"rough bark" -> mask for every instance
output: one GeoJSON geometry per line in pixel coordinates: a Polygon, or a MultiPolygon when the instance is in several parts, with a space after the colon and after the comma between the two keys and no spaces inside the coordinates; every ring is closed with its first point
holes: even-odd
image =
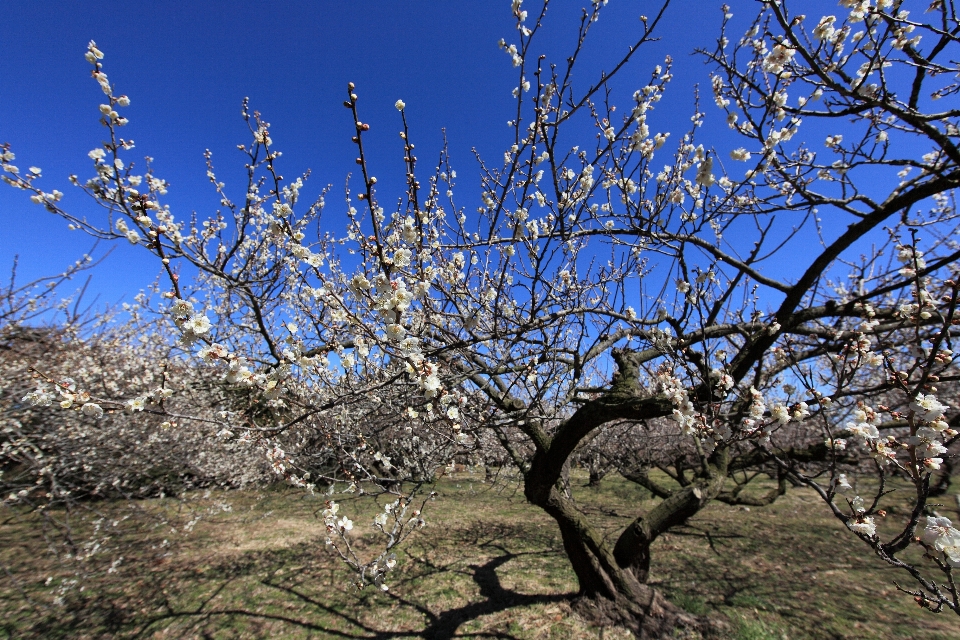
{"type": "Polygon", "coordinates": [[[666,507],[654,509],[646,518],[639,518],[622,534],[613,550],[605,543],[601,534],[593,528],[573,502],[564,495],[561,487],[557,486],[540,506],[555,519],[559,527],[565,551],[578,580],[579,590],[573,605],[580,615],[594,624],[623,626],[631,630],[637,638],[688,637],[713,637],[721,626],[716,621],[694,616],[673,605],[658,591],[646,583],[649,573],[650,546],[660,532],[695,513],[708,501],[707,494],[697,486],[683,490],[683,496],[669,502],[666,507]]]}
{"type": "Polygon", "coordinates": [[[565,550],[580,585],[575,604],[580,615],[597,624],[625,626],[639,638],[684,637],[712,637],[721,626],[714,621],[696,617],[669,603],[662,594],[648,584],[651,546],[657,537],[672,527],[682,524],[721,493],[731,457],[725,448],[719,448],[705,460],[700,471],[685,480],[683,487],[664,496],[659,505],[635,520],[625,529],[612,547],[606,543],[602,534],[593,528],[572,499],[564,470],[569,468],[569,457],[579,442],[593,430],[613,420],[638,419],[667,415],[673,408],[665,398],[638,397],[638,369],[629,352],[614,352],[619,371],[610,390],[600,397],[585,404],[556,431],[553,438],[537,438],[537,450],[525,475],[525,494],[528,500],[550,514],[558,524],[565,550]]]}

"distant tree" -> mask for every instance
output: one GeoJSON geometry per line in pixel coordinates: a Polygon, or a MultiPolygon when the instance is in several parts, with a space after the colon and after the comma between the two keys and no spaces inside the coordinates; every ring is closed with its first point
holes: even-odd
{"type": "MultiPolygon", "coordinates": [[[[929,503],[931,481],[958,435],[955,355],[958,285],[955,191],[960,181],[956,68],[960,31],[953,1],[841,0],[841,16],[802,16],[782,2],[765,2],[744,35],[729,34],[729,6],[716,48],[700,52],[710,65],[713,108],[695,109],[688,132],[657,131],[656,108],[673,75],[668,57],[618,113],[614,107],[622,72],[655,34],[668,3],[647,18],[627,54],[585,87],[572,81],[583,47],[606,2],[585,9],[571,54],[556,65],[535,52],[548,2],[532,16],[515,0],[516,43],[500,42],[516,68],[516,115],[503,161],[482,161],[482,203],[468,211],[455,200],[456,174],[445,155],[425,178],[399,101],[407,190],[397,209],[385,210],[363,144],[369,133],[353,83],[344,102],[355,128],[359,174],[347,191],[344,225],[319,221],[328,193],[306,206],[299,201],[304,179],[282,180],[267,123],[243,106],[253,141],[242,147],[249,178],[236,201],[209,164],[209,178],[222,199],[223,214],[180,221],[163,202],[167,184],[149,170],[135,171],[119,132],[127,102],[105,75],[100,52],[92,42],[86,55],[107,98],[100,111],[110,139],[90,153],[95,177],[77,182],[106,212],[100,224],[66,211],[6,154],[5,179],[51,211],[98,238],[124,238],[157,256],[167,277],[165,314],[180,331],[180,346],[206,365],[206,374],[243,389],[249,404],[223,420],[222,436],[258,442],[281,474],[301,486],[322,483],[393,496],[374,523],[388,543],[376,560],[360,560],[350,545],[351,520],[332,501],[324,513],[332,546],[368,580],[381,584],[392,563],[389,549],[423,521],[412,492],[428,469],[495,437],[523,476],[525,497],[555,519],[577,579],[584,616],[627,625],[640,637],[660,637],[677,626],[702,627],[648,584],[651,544],[713,501],[751,504],[771,501],[791,484],[810,487],[858,541],[914,579],[908,591],[923,608],[960,612],[960,594],[951,572],[960,564],[960,532],[929,503]],[[565,481],[574,457],[610,429],[624,430],[635,457],[617,456],[618,467],[662,500],[609,541],[590,522],[565,481]],[[330,460],[310,476],[280,445],[284,432],[312,424],[331,451],[330,460]],[[777,480],[772,494],[748,499],[742,486],[761,473],[777,480]],[[657,455],[644,455],[642,430],[658,434],[657,455]],[[656,465],[674,478],[669,486],[649,473],[656,465]],[[923,560],[905,561],[903,552],[920,545],[923,560]],[[389,437],[373,439],[369,428],[381,422],[389,437]]],[[[90,404],[117,406],[117,400],[91,396],[90,404]]]]}

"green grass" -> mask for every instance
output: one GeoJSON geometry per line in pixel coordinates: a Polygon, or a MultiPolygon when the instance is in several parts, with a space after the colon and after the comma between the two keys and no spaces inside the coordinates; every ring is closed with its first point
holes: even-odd
{"type": "MultiPolygon", "coordinates": [[[[0,524],[0,562],[10,573],[0,577],[0,638],[519,638],[629,638],[626,630],[591,628],[572,612],[565,598],[577,587],[551,519],[525,503],[517,485],[491,487],[466,474],[439,484],[440,498],[429,506],[427,527],[399,552],[399,568],[391,575],[389,592],[357,591],[349,585],[350,575],[325,548],[322,522],[315,517],[323,502],[292,490],[223,493],[193,500],[199,507],[226,500],[234,509],[201,520],[190,535],[174,534],[152,518],[173,514],[179,504],[171,499],[138,503],[142,510],[118,528],[112,543],[122,548],[125,558],[114,573],[97,575],[66,594],[63,606],[50,605],[59,581],[70,574],[47,553],[42,533],[29,515],[0,524]],[[165,537],[174,545],[159,547],[165,537]]],[[[814,494],[795,490],[770,507],[745,510],[712,504],[685,527],[656,541],[651,581],[675,603],[691,613],[721,615],[730,620],[730,637],[744,640],[828,638],[905,638],[946,639],[960,637],[960,625],[953,614],[930,615],[894,588],[893,581],[907,578],[884,565],[830,518],[814,494]]],[[[641,509],[652,505],[648,494],[617,477],[607,477],[597,489],[576,486],[575,496],[611,535],[641,509]]],[[[356,547],[372,554],[375,549],[369,505],[355,519],[356,547]]],[[[129,504],[98,504],[100,511],[126,511],[129,504]]]]}

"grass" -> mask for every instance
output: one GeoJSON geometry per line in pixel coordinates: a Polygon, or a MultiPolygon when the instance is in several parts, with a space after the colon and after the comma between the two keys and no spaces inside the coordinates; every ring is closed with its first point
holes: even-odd
{"type": "MultiPolygon", "coordinates": [[[[192,501],[205,508],[226,500],[233,509],[200,521],[189,535],[175,534],[154,519],[160,515],[172,517],[177,500],[145,501],[108,544],[123,546],[124,560],[112,574],[100,573],[65,593],[62,606],[49,604],[68,573],[46,553],[42,531],[28,515],[0,524],[0,563],[9,573],[0,579],[0,638],[518,638],[630,638],[626,630],[592,628],[572,613],[566,599],[577,586],[550,518],[526,504],[516,485],[492,487],[466,474],[439,484],[440,497],[427,511],[428,526],[398,553],[400,565],[391,576],[389,592],[357,591],[349,585],[350,575],[328,552],[318,514],[323,502],[292,490],[221,493],[192,501]]],[[[811,493],[795,490],[771,506],[747,510],[712,504],[683,528],[659,539],[653,553],[652,581],[675,603],[694,614],[715,613],[730,619],[730,637],[744,640],[828,638],[958,638],[960,625],[952,613],[936,616],[920,610],[909,597],[897,592],[892,581],[906,578],[883,564],[841,528],[811,493]]],[[[630,513],[653,504],[646,493],[620,478],[610,477],[597,488],[576,487],[575,496],[612,533],[629,522],[630,513]]],[[[373,535],[363,522],[373,520],[370,510],[356,519],[356,545],[373,553],[373,535]]],[[[105,515],[118,515],[130,505],[98,505],[105,515]]]]}

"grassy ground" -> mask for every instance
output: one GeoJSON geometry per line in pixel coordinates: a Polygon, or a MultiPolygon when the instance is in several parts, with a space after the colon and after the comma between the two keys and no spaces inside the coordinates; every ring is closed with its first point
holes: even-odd
{"type": "MultiPolygon", "coordinates": [[[[440,483],[440,497],[426,514],[429,525],[403,549],[387,593],[353,590],[348,573],[332,558],[323,541],[323,526],[316,516],[323,502],[291,490],[224,493],[195,500],[206,507],[229,501],[233,510],[201,520],[186,537],[146,518],[178,509],[176,500],[149,501],[115,533],[107,544],[123,547],[124,559],[112,573],[98,575],[64,592],[61,606],[49,604],[68,575],[46,552],[42,531],[29,517],[0,522],[0,563],[8,573],[0,578],[0,637],[69,638],[629,638],[625,630],[590,628],[572,613],[565,599],[576,587],[552,521],[525,503],[517,485],[488,486],[467,475],[440,483]]],[[[824,638],[959,638],[960,624],[952,614],[930,615],[894,589],[894,579],[905,579],[873,557],[830,517],[814,495],[796,490],[769,507],[747,510],[712,504],[683,529],[660,538],[654,549],[653,580],[675,603],[694,613],[719,613],[731,620],[731,637],[745,640],[824,638]]],[[[575,496],[611,531],[624,525],[646,494],[620,478],[609,478],[598,488],[577,487],[575,496]]],[[[118,520],[129,505],[99,505],[100,510],[118,520]]],[[[364,547],[369,529],[357,517],[357,544],[364,547]]]]}

